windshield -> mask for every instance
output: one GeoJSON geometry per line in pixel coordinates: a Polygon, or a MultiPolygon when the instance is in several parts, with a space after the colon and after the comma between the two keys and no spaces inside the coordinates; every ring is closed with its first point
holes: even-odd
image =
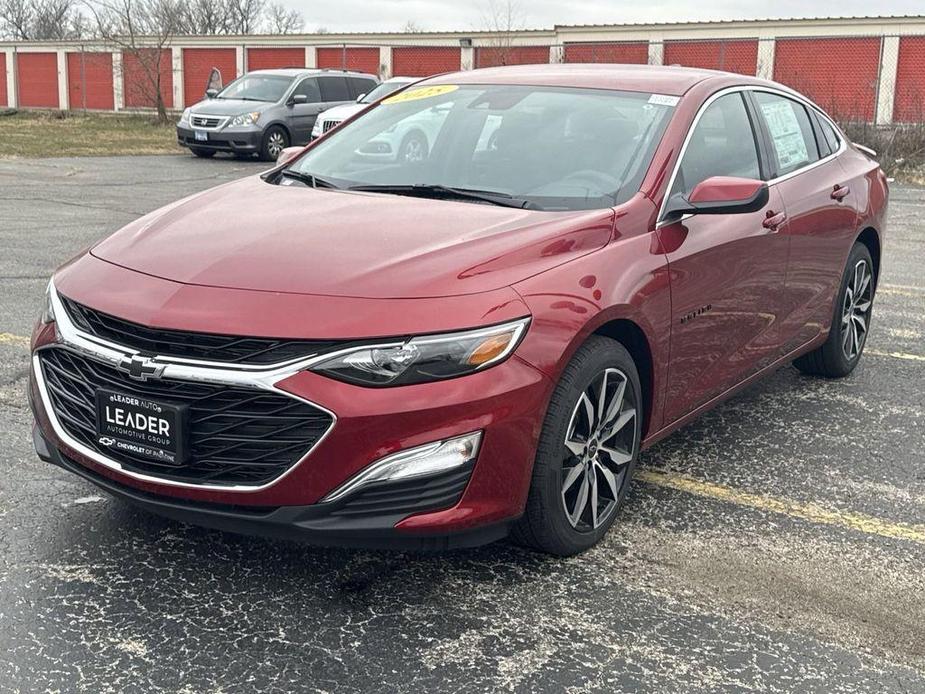
{"type": "Polygon", "coordinates": [[[267,102],[275,102],[280,100],[293,80],[289,77],[251,74],[243,76],[231,83],[214,98],[221,99],[232,99],[267,102]]]}
{"type": "Polygon", "coordinates": [[[410,81],[391,81],[381,83],[363,97],[358,103],[372,103],[394,92],[410,83],[410,81]]]}
{"type": "Polygon", "coordinates": [[[384,100],[380,105],[335,132],[292,164],[295,174],[311,175],[335,183],[340,187],[361,187],[402,194],[398,188],[437,186],[502,195],[521,200],[532,209],[561,210],[602,208],[623,202],[636,193],[677,99],[645,93],[606,90],[498,85],[431,85],[412,88],[384,100]]]}

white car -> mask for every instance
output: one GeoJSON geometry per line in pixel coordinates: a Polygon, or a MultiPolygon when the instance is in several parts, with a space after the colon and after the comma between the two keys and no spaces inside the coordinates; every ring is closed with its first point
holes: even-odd
{"type": "Polygon", "coordinates": [[[341,105],[326,110],[318,116],[311,133],[311,138],[315,139],[338,125],[343,121],[364,109],[367,105],[387,96],[393,92],[421,78],[398,76],[382,82],[368,93],[359,96],[355,103],[341,105]]]}

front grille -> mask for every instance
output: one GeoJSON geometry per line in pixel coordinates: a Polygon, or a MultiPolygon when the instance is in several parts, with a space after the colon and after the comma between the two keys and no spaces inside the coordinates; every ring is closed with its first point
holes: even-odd
{"type": "Polygon", "coordinates": [[[40,364],[53,410],[62,427],[77,441],[133,471],[163,478],[195,484],[260,485],[276,478],[301,459],[326,432],[334,421],[329,413],[283,394],[253,389],[165,379],[157,379],[144,382],[133,380],[113,367],[85,357],[65,348],[53,347],[39,351],[40,364]],[[101,446],[97,442],[95,396],[100,387],[174,404],[188,404],[188,461],[179,466],[151,460],[101,446]]]}
{"type": "Polygon", "coordinates": [[[340,506],[331,512],[331,516],[354,517],[364,517],[388,515],[406,515],[449,508],[458,503],[467,485],[475,463],[468,464],[445,473],[401,482],[383,482],[364,488],[352,495],[340,506]]]}
{"type": "Polygon", "coordinates": [[[192,115],[191,120],[191,124],[196,127],[207,128],[217,128],[223,120],[223,117],[213,116],[192,115]]]}
{"type": "Polygon", "coordinates": [[[151,328],[115,317],[85,306],[61,296],[61,300],[70,318],[80,330],[98,337],[147,354],[214,361],[234,364],[265,365],[302,358],[327,351],[343,345],[337,342],[247,337],[151,328]]]}
{"type": "Polygon", "coordinates": [[[323,122],[322,129],[323,127],[323,133],[326,133],[335,127],[340,124],[341,121],[337,120],[328,120],[323,122]]]}

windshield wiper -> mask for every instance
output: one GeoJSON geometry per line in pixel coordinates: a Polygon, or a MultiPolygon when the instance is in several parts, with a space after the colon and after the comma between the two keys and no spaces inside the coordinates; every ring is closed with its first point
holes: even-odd
{"type": "Polygon", "coordinates": [[[339,186],[328,180],[312,174],[305,173],[292,169],[282,169],[281,176],[292,178],[300,181],[313,188],[320,188],[341,189],[339,186]]]}
{"type": "Polygon", "coordinates": [[[541,209],[538,205],[526,199],[516,198],[509,194],[499,191],[480,190],[445,186],[440,184],[362,184],[348,187],[349,191],[374,192],[442,199],[475,200],[501,206],[525,209],[541,209]]]}

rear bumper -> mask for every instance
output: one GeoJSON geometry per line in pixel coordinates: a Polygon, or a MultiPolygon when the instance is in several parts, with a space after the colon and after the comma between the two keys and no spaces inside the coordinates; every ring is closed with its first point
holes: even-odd
{"type": "Polygon", "coordinates": [[[377,516],[350,517],[337,515],[349,501],[298,506],[254,507],[193,501],[151,494],[119,483],[96,473],[73,460],[47,440],[36,424],[33,428],[33,442],[37,454],[41,459],[87,480],[111,495],[150,512],[181,522],[235,533],[293,539],[316,545],[409,550],[443,550],[484,545],[503,538],[508,534],[509,523],[503,522],[455,533],[427,534],[413,534],[397,531],[394,526],[403,516],[385,513],[377,516]]]}
{"type": "Polygon", "coordinates": [[[262,131],[256,130],[252,131],[202,130],[207,134],[208,140],[204,141],[196,140],[193,129],[177,126],[177,142],[182,147],[242,153],[254,153],[259,151],[262,144],[262,131]]]}

